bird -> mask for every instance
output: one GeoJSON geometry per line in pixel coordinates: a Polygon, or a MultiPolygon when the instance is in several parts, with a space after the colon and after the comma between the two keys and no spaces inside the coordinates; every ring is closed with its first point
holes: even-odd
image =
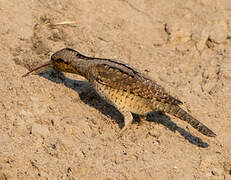
{"type": "Polygon", "coordinates": [[[174,116],[186,122],[205,136],[214,137],[217,135],[206,126],[180,107],[183,103],[181,101],[167,93],[165,89],[153,80],[127,64],[114,59],[98,58],[86,56],[75,50],[70,48],[64,48],[51,55],[51,60],[45,64],[30,71],[22,76],[24,77],[30,74],[31,72],[36,71],[43,67],[51,67],[58,71],[77,74],[85,78],[94,88],[99,95],[109,103],[117,108],[124,117],[124,124],[119,133],[123,133],[130,125],[133,121],[132,112],[142,117],[153,111],[160,111],[174,116]]]}

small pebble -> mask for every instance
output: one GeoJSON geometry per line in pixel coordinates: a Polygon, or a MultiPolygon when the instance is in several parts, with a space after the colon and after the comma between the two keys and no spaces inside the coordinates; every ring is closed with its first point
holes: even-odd
{"type": "Polygon", "coordinates": [[[45,137],[50,135],[50,133],[47,126],[35,123],[32,125],[31,133],[36,136],[40,136],[45,137]]]}

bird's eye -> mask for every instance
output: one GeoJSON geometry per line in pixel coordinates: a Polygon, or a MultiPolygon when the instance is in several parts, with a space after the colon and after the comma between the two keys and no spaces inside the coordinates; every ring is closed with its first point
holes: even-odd
{"type": "Polygon", "coordinates": [[[65,60],[58,58],[60,59],[54,60],[58,63],[63,63],[69,65],[70,63],[66,61],[63,61],[65,60]]]}
{"type": "Polygon", "coordinates": [[[65,61],[62,59],[58,59],[54,61],[58,62],[56,63],[61,63],[65,61]]]}

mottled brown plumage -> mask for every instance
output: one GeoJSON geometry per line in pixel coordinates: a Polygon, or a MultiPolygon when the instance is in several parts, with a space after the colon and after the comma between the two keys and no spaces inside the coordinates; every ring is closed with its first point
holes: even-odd
{"type": "MultiPolygon", "coordinates": [[[[66,48],[53,54],[50,62],[46,66],[52,66],[55,70],[78,74],[86,78],[93,86],[100,95],[119,110],[124,116],[125,125],[121,132],[123,132],[129,125],[133,119],[131,112],[141,115],[145,115],[152,111],[163,111],[179,118],[189,123],[193,127],[206,136],[213,137],[217,135],[185,111],[179,106],[183,103],[181,101],[171,96],[160,86],[154,81],[146,77],[129,66],[116,60],[87,57],[72,49],[66,48]]],[[[26,74],[27,76],[33,70],[26,74]]]]}

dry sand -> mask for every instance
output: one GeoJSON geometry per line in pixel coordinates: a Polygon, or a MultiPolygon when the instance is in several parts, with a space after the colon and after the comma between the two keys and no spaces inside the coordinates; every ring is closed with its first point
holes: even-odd
{"type": "Polygon", "coordinates": [[[166,0],[158,1],[152,0],[134,1],[122,0],[113,1],[101,0],[80,0],[58,1],[0,0],[0,122],[0,179],[132,179],[169,179],[180,180],[231,179],[231,45],[231,0],[166,0]],[[187,110],[216,133],[218,137],[210,138],[204,136],[184,122],[171,116],[156,113],[154,119],[140,123],[134,123],[119,139],[118,132],[123,120],[117,110],[98,97],[87,82],[81,76],[58,73],[51,69],[45,71],[39,75],[34,75],[24,78],[20,77],[29,70],[49,60],[51,54],[65,47],[69,47],[89,56],[118,59],[135,67],[165,87],[167,91],[184,102],[183,108],[187,110]],[[77,24],[64,24],[69,21],[75,21],[77,24]]]}

